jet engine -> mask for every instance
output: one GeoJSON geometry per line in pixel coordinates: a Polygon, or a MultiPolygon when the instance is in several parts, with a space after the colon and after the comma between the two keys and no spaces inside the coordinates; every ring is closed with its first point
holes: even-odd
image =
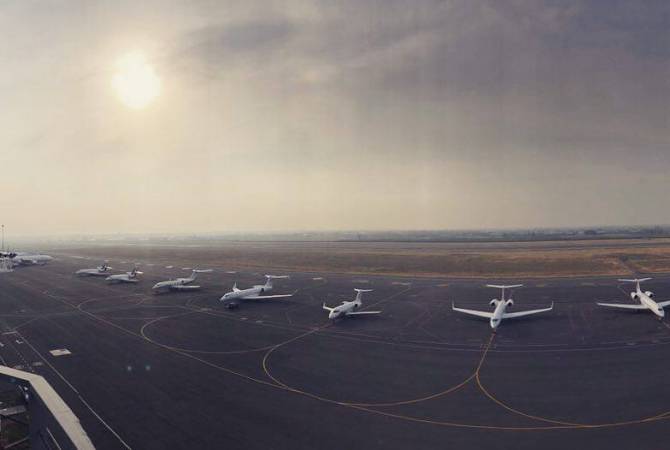
{"type": "Polygon", "coordinates": [[[514,301],[512,299],[508,299],[506,303],[508,307],[510,307],[514,305],[514,301]]]}
{"type": "Polygon", "coordinates": [[[498,301],[498,299],[493,299],[488,303],[492,306],[493,306],[497,305],[498,301]]]}
{"type": "Polygon", "coordinates": [[[639,297],[638,296],[636,292],[631,292],[631,294],[630,294],[632,299],[635,300],[639,297]]]}
{"type": "Polygon", "coordinates": [[[651,291],[645,291],[645,293],[648,297],[652,298],[654,297],[654,293],[651,291]]]}

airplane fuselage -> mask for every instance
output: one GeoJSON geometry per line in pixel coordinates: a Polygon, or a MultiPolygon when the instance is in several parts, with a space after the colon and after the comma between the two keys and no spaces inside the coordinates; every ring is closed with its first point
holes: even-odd
{"type": "Polygon", "coordinates": [[[664,318],[664,309],[657,304],[652,298],[640,289],[635,292],[631,292],[631,297],[638,300],[641,304],[645,306],[660,318],[664,318]]]}
{"type": "Polygon", "coordinates": [[[502,321],[502,319],[508,304],[508,302],[506,301],[497,300],[493,314],[490,320],[490,327],[495,331],[502,321]]]}
{"type": "Polygon", "coordinates": [[[76,272],[77,275],[84,276],[108,276],[109,272],[107,269],[101,269],[97,268],[99,269],[81,269],[76,272]]]}
{"type": "Polygon", "coordinates": [[[193,282],[196,278],[192,278],[179,278],[172,280],[165,281],[157,283],[151,288],[154,290],[168,290],[173,287],[178,286],[182,286],[187,285],[193,282]]]}
{"type": "Polygon", "coordinates": [[[38,254],[20,253],[15,256],[10,258],[14,265],[44,265],[53,260],[52,256],[38,254]]]}
{"type": "Polygon", "coordinates": [[[244,289],[235,291],[235,290],[228,292],[221,297],[220,301],[225,301],[239,299],[243,299],[250,296],[256,296],[263,293],[268,292],[273,288],[265,285],[256,285],[250,288],[244,289]]]}
{"type": "Polygon", "coordinates": [[[134,275],[128,274],[117,274],[119,275],[114,275],[108,276],[105,280],[109,282],[128,283],[137,283],[138,279],[134,275]]]}
{"type": "Polygon", "coordinates": [[[349,302],[344,302],[340,305],[332,309],[329,313],[329,319],[335,319],[342,316],[346,315],[351,312],[357,309],[361,305],[355,301],[349,302]]]}

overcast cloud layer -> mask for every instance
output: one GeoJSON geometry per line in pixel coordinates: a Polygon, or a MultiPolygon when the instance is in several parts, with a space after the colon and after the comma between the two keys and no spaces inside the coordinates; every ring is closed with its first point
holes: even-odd
{"type": "Polygon", "coordinates": [[[3,170],[2,221],[17,234],[144,231],[173,232],[247,230],[478,228],[670,223],[670,1],[444,1],[199,1],[35,2],[21,1],[1,3],[0,80],[0,166],[3,170]],[[129,110],[117,100],[110,83],[119,57],[132,50],[143,51],[162,80],[162,95],[144,110],[129,110]]]}

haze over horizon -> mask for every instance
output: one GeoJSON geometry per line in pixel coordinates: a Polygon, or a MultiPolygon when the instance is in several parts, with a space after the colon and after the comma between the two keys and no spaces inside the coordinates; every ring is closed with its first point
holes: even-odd
{"type": "Polygon", "coordinates": [[[0,220],[14,235],[86,233],[347,230],[526,228],[609,225],[670,224],[667,174],[670,167],[670,3],[663,1],[414,1],[387,0],[369,1],[122,1],[114,2],[58,1],[51,2],[13,1],[0,4],[0,25],[8,38],[0,42],[3,133],[0,138],[3,179],[0,220]]]}

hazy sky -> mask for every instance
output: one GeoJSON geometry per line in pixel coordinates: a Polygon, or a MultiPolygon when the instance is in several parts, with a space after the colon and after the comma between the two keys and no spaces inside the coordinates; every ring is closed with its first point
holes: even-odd
{"type": "Polygon", "coordinates": [[[0,164],[3,184],[0,199],[0,218],[14,234],[83,232],[471,228],[670,223],[670,1],[471,0],[453,1],[382,0],[264,1],[17,1],[0,2],[0,93],[0,164]],[[143,55],[160,82],[160,95],[141,110],[126,107],[112,85],[121,60],[128,53],[143,55]]]}

